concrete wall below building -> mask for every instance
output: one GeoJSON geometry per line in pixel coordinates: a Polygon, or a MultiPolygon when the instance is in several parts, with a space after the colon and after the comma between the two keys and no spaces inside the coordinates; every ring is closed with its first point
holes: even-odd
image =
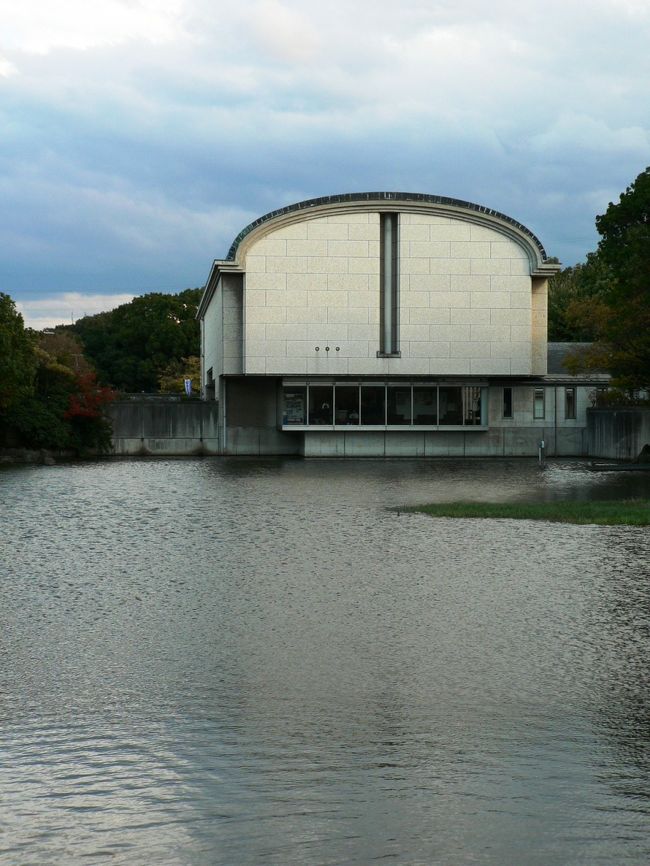
{"type": "Polygon", "coordinates": [[[302,438],[300,434],[288,433],[278,429],[282,396],[280,379],[260,377],[226,379],[226,408],[224,446],[224,453],[231,455],[296,455],[302,453],[302,438]]]}
{"type": "Polygon", "coordinates": [[[588,409],[587,414],[587,434],[588,456],[621,460],[633,460],[638,456],[645,445],[650,445],[650,408],[625,408],[623,409],[588,409]]]}
{"type": "MultiPolygon", "coordinates": [[[[537,456],[540,441],[544,439],[546,456],[582,456],[587,453],[586,430],[581,426],[556,426],[552,418],[535,425],[517,418],[507,423],[494,416],[489,430],[383,431],[346,431],[318,430],[291,432],[280,430],[281,379],[251,377],[227,379],[225,417],[220,418],[218,402],[143,400],[118,402],[111,405],[108,411],[112,421],[114,454],[123,456],[258,455],[300,455],[314,457],[437,457],[537,456]]],[[[650,432],[637,438],[641,443],[622,453],[620,443],[616,453],[603,447],[597,452],[591,444],[589,452],[595,456],[634,457],[650,437],[650,432]]]]}
{"type": "Polygon", "coordinates": [[[556,430],[551,427],[531,427],[521,428],[512,427],[492,429],[485,431],[394,431],[332,432],[308,431],[304,435],[303,457],[476,457],[537,456],[541,440],[545,443],[545,456],[579,456],[584,454],[583,433],[582,429],[556,430]]]}
{"type": "Polygon", "coordinates": [[[114,454],[121,456],[169,456],[214,455],[221,454],[218,403],[193,401],[170,402],[146,400],[117,402],[110,405],[106,411],[113,425],[112,441],[114,454]]]}

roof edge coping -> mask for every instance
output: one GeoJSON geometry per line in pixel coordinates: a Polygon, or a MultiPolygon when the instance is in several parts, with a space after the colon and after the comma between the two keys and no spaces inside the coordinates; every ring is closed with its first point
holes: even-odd
{"type": "Polygon", "coordinates": [[[541,242],[532,231],[514,218],[488,207],[459,199],[422,193],[391,192],[385,191],[350,193],[324,196],[299,202],[268,212],[247,225],[236,237],[231,245],[226,258],[219,263],[224,264],[235,261],[238,248],[241,242],[254,230],[265,223],[286,215],[328,205],[364,202],[411,202],[456,207],[501,220],[526,235],[533,242],[539,253],[544,266],[549,265],[549,273],[559,269],[549,259],[541,242]]]}

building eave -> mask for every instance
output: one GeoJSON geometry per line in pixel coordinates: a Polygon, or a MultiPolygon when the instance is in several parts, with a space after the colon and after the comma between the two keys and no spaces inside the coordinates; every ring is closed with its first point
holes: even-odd
{"type": "Polygon", "coordinates": [[[195,318],[199,320],[203,317],[216,290],[219,278],[223,272],[236,273],[241,273],[241,270],[234,262],[226,260],[214,260],[210,272],[206,281],[200,301],[197,310],[195,318]]]}

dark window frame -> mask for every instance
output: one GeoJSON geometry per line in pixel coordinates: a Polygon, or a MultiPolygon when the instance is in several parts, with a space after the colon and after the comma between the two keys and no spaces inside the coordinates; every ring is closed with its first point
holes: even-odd
{"type": "Polygon", "coordinates": [[[565,420],[576,420],[577,414],[577,389],[574,387],[565,387],[565,402],[564,406],[565,410],[565,420]]]}
{"type": "Polygon", "coordinates": [[[503,388],[502,401],[502,415],[503,419],[512,420],[513,418],[513,389],[510,385],[503,388]]]}

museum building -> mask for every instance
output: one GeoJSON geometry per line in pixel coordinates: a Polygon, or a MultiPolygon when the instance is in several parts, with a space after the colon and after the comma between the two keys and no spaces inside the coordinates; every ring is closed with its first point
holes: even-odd
{"type": "Polygon", "coordinates": [[[241,231],[224,259],[214,262],[197,312],[201,327],[202,398],[219,402],[220,451],[226,454],[300,454],[309,456],[533,456],[544,439],[548,455],[581,455],[585,447],[586,412],[596,388],[606,386],[606,377],[571,378],[562,367],[562,350],[547,345],[547,279],[561,267],[549,261],[542,244],[528,228],[503,214],[472,203],[425,194],[378,192],[337,195],[296,203],[262,216],[241,231]]]}

